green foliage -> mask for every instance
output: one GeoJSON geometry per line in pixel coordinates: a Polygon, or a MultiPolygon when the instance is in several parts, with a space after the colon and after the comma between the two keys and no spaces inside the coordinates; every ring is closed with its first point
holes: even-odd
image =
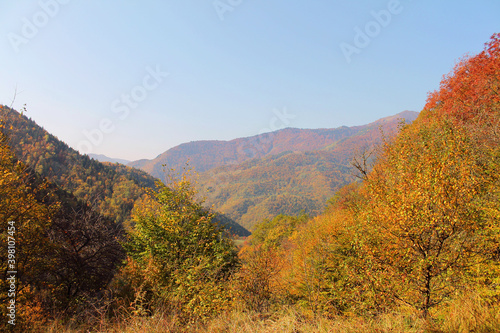
{"type": "Polygon", "coordinates": [[[261,245],[265,248],[275,248],[283,246],[283,242],[287,240],[299,226],[305,224],[308,219],[308,215],[302,215],[295,217],[293,216],[279,215],[271,220],[265,220],[256,226],[251,238],[251,245],[261,245]]]}
{"type": "Polygon", "coordinates": [[[224,284],[231,275],[238,263],[235,247],[232,240],[228,238],[224,230],[212,221],[214,214],[195,200],[196,193],[189,181],[185,177],[168,187],[160,183],[157,184],[158,190],[155,194],[148,198],[135,210],[134,219],[135,225],[129,232],[129,241],[124,245],[133,265],[128,265],[130,270],[134,264],[139,270],[139,278],[133,287],[148,292],[152,301],[167,304],[183,314],[195,317],[203,317],[211,315],[228,305],[229,300],[224,284]]]}

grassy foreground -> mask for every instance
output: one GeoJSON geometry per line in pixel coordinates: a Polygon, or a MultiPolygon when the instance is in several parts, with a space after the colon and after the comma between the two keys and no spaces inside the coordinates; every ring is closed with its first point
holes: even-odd
{"type": "Polygon", "coordinates": [[[128,315],[113,319],[101,318],[97,315],[91,318],[85,324],[77,324],[69,322],[55,321],[33,328],[38,332],[61,333],[94,332],[125,333],[148,332],[146,333],[183,332],[203,333],[214,332],[269,333],[274,332],[287,333],[354,332],[482,332],[500,332],[500,306],[497,302],[490,304],[475,296],[468,296],[442,307],[432,315],[432,319],[423,319],[418,314],[402,307],[398,312],[382,314],[375,318],[349,317],[328,317],[316,316],[295,308],[284,308],[279,311],[268,314],[255,313],[236,310],[226,314],[222,314],[206,322],[190,323],[183,323],[177,318],[164,311],[159,311],[151,316],[143,317],[128,315]]]}

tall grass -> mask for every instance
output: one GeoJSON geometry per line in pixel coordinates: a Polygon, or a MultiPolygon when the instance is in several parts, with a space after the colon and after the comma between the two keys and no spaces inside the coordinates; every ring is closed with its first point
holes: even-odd
{"type": "Polygon", "coordinates": [[[174,315],[169,314],[167,310],[160,310],[151,316],[143,317],[127,314],[111,319],[104,317],[89,318],[88,323],[78,324],[57,320],[40,327],[34,327],[33,331],[39,332],[58,333],[102,332],[111,333],[170,333],[191,332],[196,333],[223,332],[254,333],[334,333],[375,332],[379,333],[392,332],[421,332],[438,333],[473,332],[479,333],[494,332],[500,332],[500,307],[498,302],[488,302],[478,296],[468,295],[456,299],[433,312],[431,319],[424,319],[417,313],[406,308],[402,308],[395,312],[382,314],[374,318],[350,316],[340,316],[329,318],[312,315],[300,309],[292,307],[285,308],[277,312],[266,314],[236,310],[222,314],[206,322],[185,323],[174,315]]]}

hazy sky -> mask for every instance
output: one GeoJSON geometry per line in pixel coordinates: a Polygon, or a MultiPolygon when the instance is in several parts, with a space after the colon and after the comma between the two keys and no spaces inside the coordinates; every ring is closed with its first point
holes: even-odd
{"type": "Polygon", "coordinates": [[[441,79],[464,54],[478,54],[493,33],[500,32],[500,0],[419,1],[289,0],[184,0],[130,1],[64,0],[12,1],[0,0],[0,103],[10,105],[17,87],[17,95],[12,107],[19,109],[26,103],[27,115],[73,148],[125,159],[153,158],[167,149],[184,142],[209,139],[227,140],[285,127],[326,128],[364,124],[405,110],[421,111],[428,92],[437,88],[441,79]]]}

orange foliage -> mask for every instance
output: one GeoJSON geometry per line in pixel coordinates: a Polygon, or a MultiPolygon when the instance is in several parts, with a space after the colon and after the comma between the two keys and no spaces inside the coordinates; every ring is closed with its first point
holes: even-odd
{"type": "MultiPolygon", "coordinates": [[[[455,67],[451,73],[445,75],[440,85],[440,89],[429,94],[427,102],[424,108],[427,111],[439,108],[439,114],[450,116],[460,122],[465,122],[479,116],[485,120],[485,117],[491,116],[491,112],[498,109],[500,101],[500,32],[492,36],[490,41],[485,44],[485,49],[476,56],[463,58],[455,67]]],[[[430,121],[436,114],[431,117],[427,117],[430,121]]]]}

